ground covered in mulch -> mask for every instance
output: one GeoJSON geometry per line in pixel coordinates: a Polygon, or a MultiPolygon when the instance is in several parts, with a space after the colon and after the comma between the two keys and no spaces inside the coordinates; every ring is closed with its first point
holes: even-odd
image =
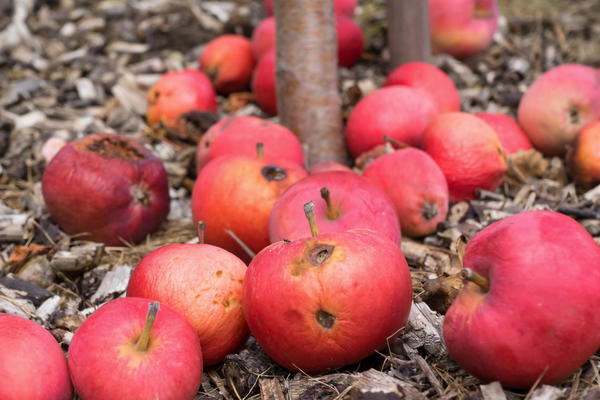
{"type": "MultiPolygon", "coordinates": [[[[186,242],[196,238],[190,211],[190,192],[194,179],[195,139],[152,131],[145,125],[146,91],[167,70],[197,67],[197,58],[207,40],[228,31],[248,35],[264,14],[258,1],[142,0],[17,0],[0,2],[0,268],[0,311],[22,315],[46,326],[66,350],[75,330],[99,305],[124,293],[132,267],[148,252],[164,244],[186,242]],[[50,220],[41,195],[40,178],[46,164],[40,149],[51,136],[71,140],[93,132],[119,132],[144,142],[163,160],[169,176],[172,205],[168,221],[142,244],[108,247],[67,236],[50,220]]],[[[478,200],[453,204],[446,222],[440,225],[437,233],[418,241],[404,240],[402,249],[412,269],[415,304],[408,324],[401,337],[382,352],[341,370],[317,376],[286,372],[270,360],[251,339],[239,353],[228,357],[224,364],[206,370],[197,399],[286,399],[377,398],[592,399],[600,398],[600,355],[595,355],[565,383],[555,387],[540,387],[528,392],[508,392],[493,384],[486,386],[459,368],[448,356],[440,336],[442,316],[460,286],[455,245],[461,235],[469,237],[495,220],[528,209],[553,209],[574,217],[600,242],[600,187],[584,193],[570,181],[561,158],[545,158],[533,151],[510,158],[506,179],[495,193],[481,192],[478,200]]],[[[600,4],[597,0],[503,1],[501,26],[493,45],[482,54],[464,62],[439,54],[432,61],[447,72],[460,90],[463,110],[473,112],[485,110],[506,112],[514,116],[521,95],[535,78],[547,69],[563,63],[576,62],[600,67],[600,4]]],[[[356,16],[366,35],[366,49],[360,62],[351,69],[340,69],[340,85],[345,117],[361,97],[382,85],[388,67],[385,31],[385,9],[383,0],[362,0],[356,16]]],[[[266,117],[246,93],[219,98],[219,115],[254,115],[266,117]]]]}

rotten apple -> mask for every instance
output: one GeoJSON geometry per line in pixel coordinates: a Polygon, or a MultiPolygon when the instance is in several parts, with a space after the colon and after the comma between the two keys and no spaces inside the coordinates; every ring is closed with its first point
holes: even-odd
{"type": "Polygon", "coordinates": [[[0,399],[5,400],[72,400],[73,393],[65,356],[60,346],[51,334],[38,324],[22,317],[8,314],[0,314],[0,382],[0,399]]]}
{"type": "Polygon", "coordinates": [[[435,231],[438,223],[446,219],[449,198],[447,182],[441,169],[429,155],[421,150],[413,148],[405,148],[384,155],[376,159],[367,165],[362,175],[382,189],[391,199],[398,215],[403,234],[414,237],[427,235],[435,231]]]}
{"type": "Polygon", "coordinates": [[[475,235],[467,245],[463,260],[466,280],[462,290],[444,317],[443,334],[450,355],[466,370],[483,381],[499,381],[504,387],[528,389],[539,379],[541,384],[556,384],[567,378],[596,352],[600,345],[600,249],[594,240],[580,224],[565,215],[549,211],[531,211],[520,213],[493,223],[475,235]]]}
{"type": "Polygon", "coordinates": [[[396,337],[407,320],[411,304],[412,290],[410,274],[407,263],[397,245],[380,233],[364,229],[319,234],[313,213],[310,230],[313,235],[296,240],[276,242],[257,254],[249,265],[244,284],[244,312],[252,334],[268,355],[285,368],[310,373],[318,373],[356,362],[382,348],[396,337]]]}
{"type": "Polygon", "coordinates": [[[305,217],[302,211],[302,205],[309,201],[313,201],[315,205],[315,211],[320,230],[324,233],[339,232],[357,228],[372,229],[398,245],[401,241],[401,233],[399,221],[393,204],[389,197],[380,189],[371,183],[365,178],[353,172],[339,171],[328,171],[309,176],[291,186],[277,201],[273,207],[269,220],[269,231],[271,243],[285,239],[292,240],[304,238],[310,235],[309,225],[305,223],[305,217]]]}
{"type": "Polygon", "coordinates": [[[200,387],[202,372],[202,354],[198,336],[190,324],[180,315],[163,304],[151,303],[149,299],[128,297],[115,299],[105,304],[95,311],[76,331],[69,346],[68,365],[74,387],[82,400],[146,400],[150,399],[173,400],[192,400],[200,387]]]}
{"type": "Polygon", "coordinates": [[[42,191],[45,202],[52,219],[67,233],[88,240],[97,241],[113,246],[121,246],[128,242],[140,242],[147,234],[156,230],[168,214],[170,205],[167,174],[160,159],[155,156],[139,142],[121,135],[102,133],[88,135],[63,146],[46,168],[42,177],[42,191]]]}

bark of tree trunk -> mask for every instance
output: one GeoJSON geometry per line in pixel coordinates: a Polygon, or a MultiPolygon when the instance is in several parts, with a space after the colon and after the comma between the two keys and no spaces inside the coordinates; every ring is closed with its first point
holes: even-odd
{"type": "Polygon", "coordinates": [[[274,0],[274,6],[276,25],[276,71],[277,105],[281,123],[294,132],[305,147],[306,164],[310,166],[321,161],[331,160],[344,163],[348,160],[343,132],[337,73],[337,49],[335,19],[332,0],[274,0]]]}
{"type": "Polygon", "coordinates": [[[412,61],[424,61],[428,63],[431,51],[429,25],[429,4],[428,0],[387,0],[388,36],[388,40],[390,52],[390,70],[404,63],[412,61]]]}

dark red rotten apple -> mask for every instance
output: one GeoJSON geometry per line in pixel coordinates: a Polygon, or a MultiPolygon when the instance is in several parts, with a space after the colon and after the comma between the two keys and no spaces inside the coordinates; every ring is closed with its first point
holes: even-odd
{"type": "Polygon", "coordinates": [[[160,160],[141,144],[123,136],[111,134],[92,134],[64,146],[52,160],[44,172],[42,179],[42,190],[46,205],[53,219],[67,234],[78,235],[85,239],[102,242],[108,245],[124,245],[123,240],[130,242],[139,242],[149,233],[154,231],[166,217],[169,211],[169,200],[167,174],[160,160]]]}

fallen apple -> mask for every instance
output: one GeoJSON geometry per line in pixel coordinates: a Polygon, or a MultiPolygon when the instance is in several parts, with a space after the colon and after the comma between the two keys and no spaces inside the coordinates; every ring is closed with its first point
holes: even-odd
{"type": "Polygon", "coordinates": [[[242,285],[247,266],[238,257],[218,247],[202,243],[197,244],[172,244],[163,246],[147,254],[137,265],[131,276],[127,290],[127,297],[142,297],[158,301],[169,306],[186,318],[198,334],[202,348],[203,362],[205,366],[222,362],[226,355],[234,352],[241,346],[248,336],[248,331],[242,311],[242,285]]]}
{"type": "Polygon", "coordinates": [[[404,148],[381,156],[367,165],[363,172],[363,176],[383,190],[391,199],[395,207],[403,234],[414,237],[424,236],[434,232],[439,222],[445,220],[448,210],[448,185],[443,173],[435,162],[427,153],[415,148],[404,148]]]}
{"type": "Polygon", "coordinates": [[[51,334],[38,324],[25,318],[13,315],[0,313],[0,382],[0,400],[72,400],[73,392],[67,367],[67,361],[60,346],[51,334]]]}
{"type": "Polygon", "coordinates": [[[180,315],[168,307],[157,302],[151,304],[149,299],[128,297],[115,299],[103,305],[90,316],[76,331],[70,344],[68,356],[68,365],[74,387],[82,400],[145,400],[150,399],[173,400],[192,400],[200,387],[202,372],[202,354],[198,336],[190,324],[180,315]]]}
{"type": "Polygon", "coordinates": [[[586,189],[590,189],[600,183],[600,121],[595,121],[585,126],[576,136],[566,156],[566,161],[569,172],[577,183],[586,189]]]}
{"type": "Polygon", "coordinates": [[[245,316],[252,333],[265,352],[284,368],[310,373],[318,373],[356,362],[382,348],[396,337],[407,320],[411,304],[412,288],[408,266],[396,243],[371,230],[361,229],[319,234],[314,215],[308,206],[307,212],[311,222],[312,237],[274,243],[256,255],[250,264],[245,278],[243,299],[245,316]]]}
{"type": "Polygon", "coordinates": [[[467,279],[462,290],[447,312],[444,319],[443,334],[450,355],[467,371],[485,382],[497,381],[509,388],[528,389],[539,379],[541,384],[556,384],[567,378],[597,351],[600,346],[600,253],[600,249],[594,240],[580,224],[565,215],[549,211],[531,211],[517,214],[491,224],[475,235],[467,245],[463,260],[467,279]]]}
{"type": "Polygon", "coordinates": [[[305,222],[305,217],[302,211],[302,205],[312,200],[315,204],[315,211],[320,230],[324,233],[339,232],[359,228],[372,229],[398,245],[401,241],[401,231],[394,205],[388,196],[380,189],[371,183],[365,178],[353,172],[339,171],[329,171],[311,175],[292,185],[280,196],[273,206],[269,220],[269,234],[271,243],[285,239],[292,240],[304,238],[310,235],[309,226],[305,222]]]}
{"type": "Polygon", "coordinates": [[[521,150],[528,150],[533,148],[531,142],[514,119],[504,114],[499,113],[482,112],[474,115],[485,121],[488,125],[494,129],[506,154],[513,154],[521,150]]]}
{"type": "Polygon", "coordinates": [[[277,105],[275,79],[275,50],[273,47],[260,59],[253,73],[251,85],[252,91],[255,95],[256,101],[262,110],[271,115],[277,115],[277,105]]]}
{"type": "Polygon", "coordinates": [[[68,234],[114,246],[122,246],[129,242],[140,242],[147,234],[156,230],[168,214],[170,205],[167,174],[160,159],[155,156],[139,142],[121,135],[97,133],[89,135],[63,146],[46,168],[42,177],[42,191],[45,202],[52,219],[68,234]]]}
{"type": "Polygon", "coordinates": [[[243,36],[230,34],[220,36],[207,43],[199,59],[200,68],[209,78],[218,92],[226,94],[242,90],[248,86],[255,63],[255,59],[250,41],[243,36]]]}

